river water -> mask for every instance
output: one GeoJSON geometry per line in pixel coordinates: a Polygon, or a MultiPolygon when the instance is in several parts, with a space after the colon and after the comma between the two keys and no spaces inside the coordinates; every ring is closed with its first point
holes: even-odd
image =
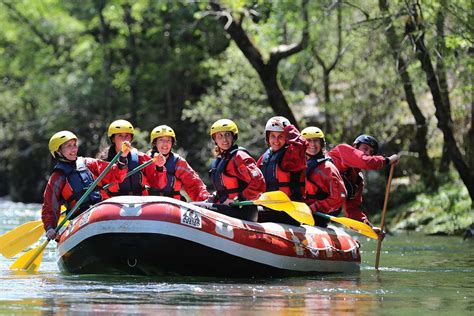
{"type": "MultiPolygon", "coordinates": [[[[360,274],[315,275],[310,277],[257,279],[233,279],[174,277],[162,278],[127,276],[81,276],[61,274],[56,267],[54,241],[47,247],[38,274],[28,274],[10,271],[9,267],[15,260],[0,256],[0,314],[115,314],[220,315],[224,314],[265,315],[269,313],[280,315],[294,314],[343,315],[370,315],[374,314],[395,315],[474,315],[474,239],[464,240],[460,237],[423,236],[416,234],[403,234],[387,237],[383,242],[380,272],[373,270],[376,242],[363,237],[359,239],[362,245],[362,262],[360,274]]],[[[0,235],[27,221],[39,219],[39,205],[14,203],[0,199],[0,235]]]]}

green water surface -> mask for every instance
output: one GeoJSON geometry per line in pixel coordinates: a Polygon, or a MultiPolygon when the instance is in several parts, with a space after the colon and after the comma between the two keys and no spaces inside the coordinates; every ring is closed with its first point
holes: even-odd
{"type": "MultiPolygon", "coordinates": [[[[414,234],[387,236],[383,244],[381,259],[381,270],[377,272],[373,269],[375,242],[364,237],[358,238],[362,245],[361,273],[349,275],[342,274],[292,278],[248,279],[191,278],[187,277],[160,278],[127,276],[86,276],[64,275],[59,273],[55,260],[54,242],[50,243],[44,255],[39,274],[27,274],[10,271],[9,267],[15,260],[0,257],[0,314],[83,314],[106,315],[113,314],[226,315],[237,314],[250,315],[287,314],[329,315],[474,315],[474,240],[464,240],[458,237],[425,236],[414,234]]],[[[0,235],[27,221],[39,219],[39,205],[27,205],[0,200],[0,235]]]]}

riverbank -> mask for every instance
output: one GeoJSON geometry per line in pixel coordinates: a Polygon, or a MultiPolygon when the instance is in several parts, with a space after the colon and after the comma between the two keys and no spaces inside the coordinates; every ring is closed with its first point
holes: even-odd
{"type": "MultiPolygon", "coordinates": [[[[465,186],[458,180],[454,180],[441,185],[437,191],[429,193],[417,192],[422,190],[415,188],[412,191],[404,189],[395,189],[391,194],[390,201],[393,196],[396,201],[401,201],[403,197],[396,197],[397,194],[402,195],[408,195],[413,194],[413,198],[409,201],[390,208],[390,202],[386,218],[386,225],[390,232],[399,231],[414,231],[422,233],[426,235],[464,235],[467,230],[474,224],[474,212],[469,195],[465,186]]],[[[380,213],[373,217],[374,223],[380,223],[380,213]]]]}

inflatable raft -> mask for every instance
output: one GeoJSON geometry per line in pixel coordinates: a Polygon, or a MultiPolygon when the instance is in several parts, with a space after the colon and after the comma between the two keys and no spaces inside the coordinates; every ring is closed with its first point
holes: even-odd
{"type": "Polygon", "coordinates": [[[279,223],[256,223],[234,218],[178,200],[165,197],[147,196],[119,196],[107,200],[96,205],[73,220],[61,235],[58,244],[58,265],[63,272],[78,274],[178,275],[197,276],[241,277],[282,276],[359,271],[360,261],[359,243],[342,230],[335,227],[322,228],[303,225],[298,227],[279,223]]]}

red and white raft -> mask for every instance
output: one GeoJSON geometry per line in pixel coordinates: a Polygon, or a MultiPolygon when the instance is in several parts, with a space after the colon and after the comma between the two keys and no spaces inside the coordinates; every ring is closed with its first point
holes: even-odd
{"type": "Polygon", "coordinates": [[[359,243],[342,230],[335,227],[322,228],[303,225],[299,227],[276,223],[255,223],[234,218],[178,200],[164,197],[146,196],[118,196],[100,203],[74,219],[62,234],[58,243],[58,265],[63,272],[78,274],[126,274],[159,275],[181,275],[239,277],[281,276],[359,271],[360,261],[359,243]]]}

